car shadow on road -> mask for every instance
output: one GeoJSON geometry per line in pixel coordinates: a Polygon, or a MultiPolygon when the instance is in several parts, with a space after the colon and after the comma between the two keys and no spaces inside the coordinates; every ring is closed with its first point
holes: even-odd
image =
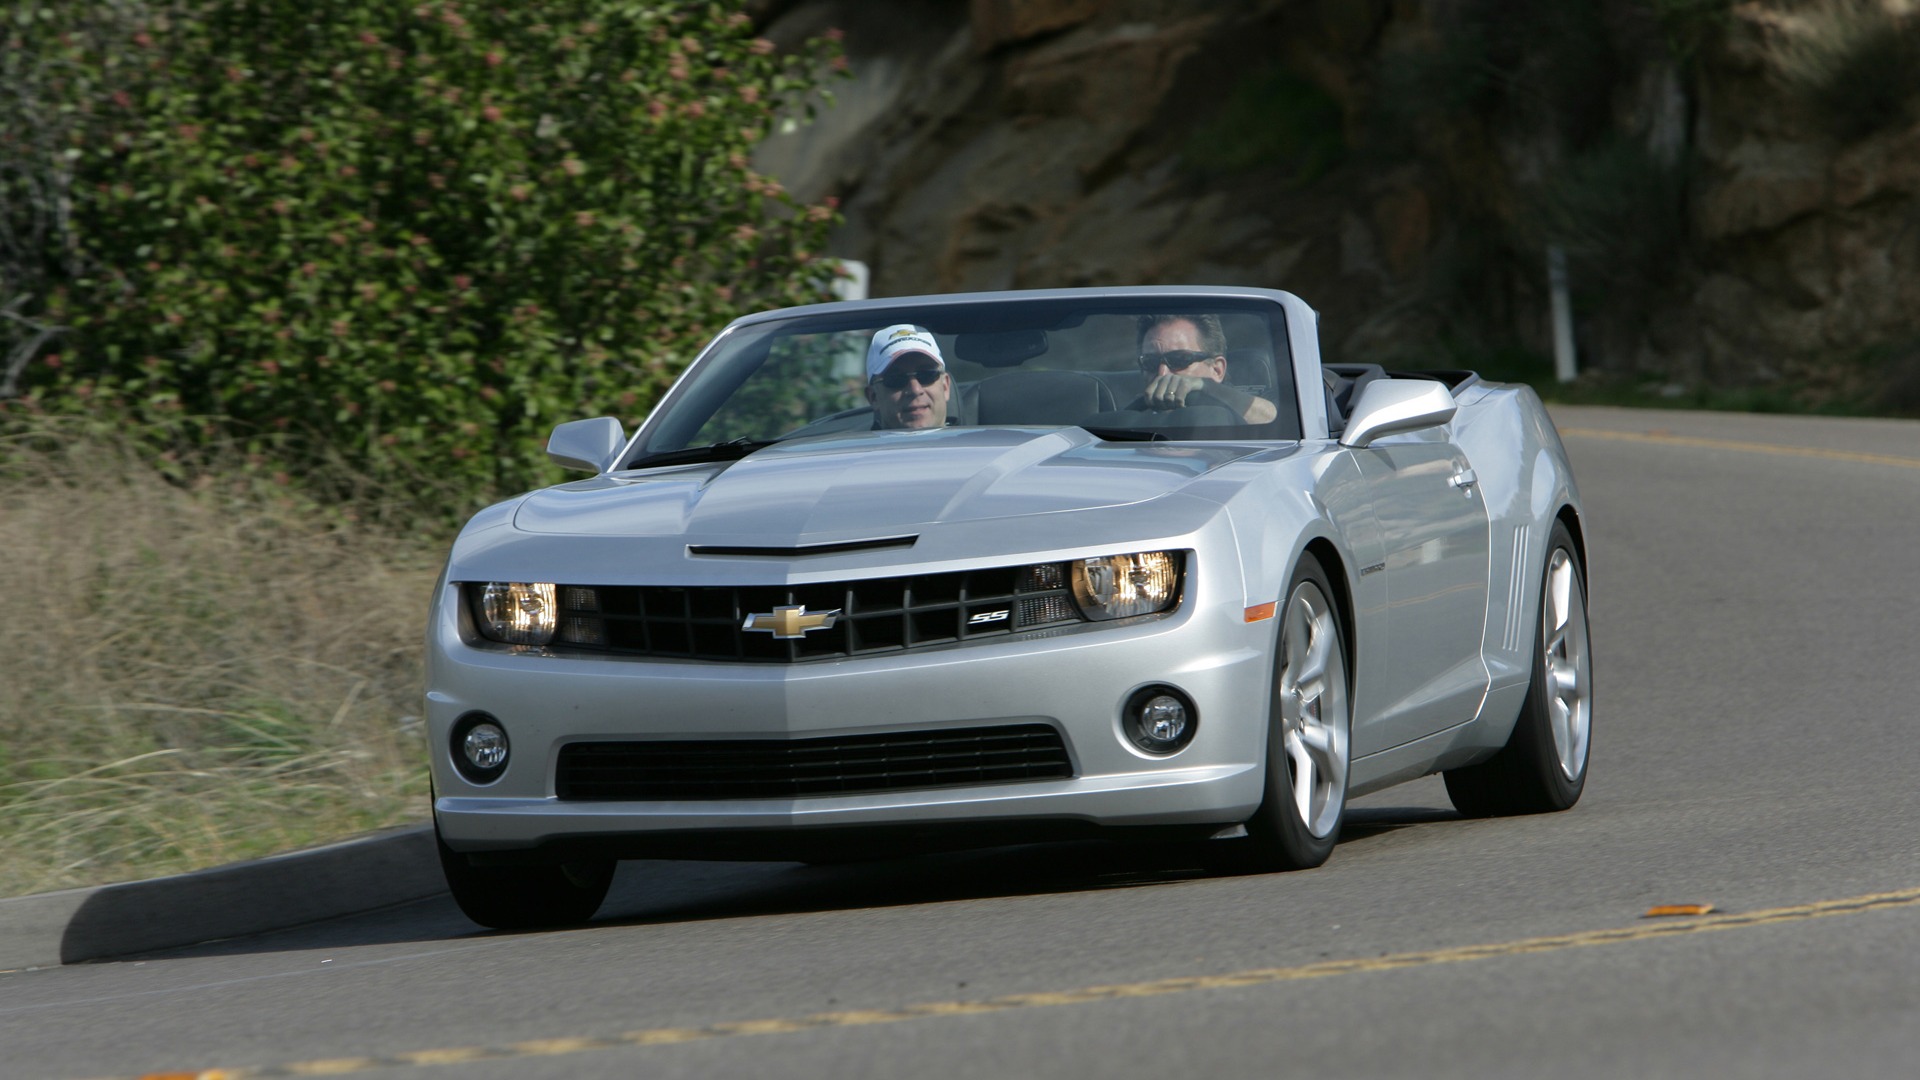
{"type": "MultiPolygon", "coordinates": [[[[1095,840],[1014,846],[882,860],[831,864],[646,861],[621,862],[608,898],[591,926],[643,926],[1116,889],[1142,888],[1238,877],[1245,873],[1225,852],[1225,842],[1127,844],[1095,840]]],[[[170,950],[152,956],[201,957],[484,938],[510,933],[480,929],[464,917],[447,896],[283,931],[170,950]]],[[[1340,843],[1350,856],[1382,838],[1416,828],[1461,820],[1453,811],[1424,807],[1387,806],[1350,809],[1340,843]]],[[[1337,873],[1342,858],[1337,854],[1325,873],[1337,873]]]]}

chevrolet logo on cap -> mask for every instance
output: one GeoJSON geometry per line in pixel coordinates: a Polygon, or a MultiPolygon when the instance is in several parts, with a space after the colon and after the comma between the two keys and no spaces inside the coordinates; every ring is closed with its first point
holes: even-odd
{"type": "Polygon", "coordinates": [[[831,628],[840,614],[840,609],[809,614],[804,606],[779,606],[771,613],[755,613],[748,616],[743,624],[743,630],[767,632],[777,639],[800,639],[808,632],[831,628]]]}

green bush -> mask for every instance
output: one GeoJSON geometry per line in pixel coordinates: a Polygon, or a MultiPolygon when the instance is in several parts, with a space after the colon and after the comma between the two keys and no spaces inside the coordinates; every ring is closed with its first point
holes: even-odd
{"type": "Polygon", "coordinates": [[[71,329],[26,371],[22,409],[124,413],[144,422],[204,416],[173,428],[191,438],[227,425],[275,461],[342,460],[380,484],[428,475],[470,494],[544,483],[543,436],[555,421],[599,413],[638,417],[719,324],[742,310],[820,298],[828,272],[816,254],[835,215],[832,204],[804,207],[748,166],[748,151],[772,122],[807,113],[838,46],[825,39],[784,57],[736,9],[658,0],[542,0],[541,4],[368,0],[71,0],[16,9],[7,45],[51,58],[48,107],[76,117],[60,147],[26,147],[0,133],[0,149],[70,170],[72,259],[48,245],[41,322],[71,329]],[[102,49],[101,25],[121,33],[102,49]]]}
{"type": "Polygon", "coordinates": [[[1242,76],[1221,104],[1214,117],[1195,131],[1185,155],[1196,169],[1237,171],[1267,166],[1280,166],[1291,172],[1294,186],[1308,185],[1338,164],[1345,155],[1344,120],[1340,104],[1321,88],[1276,66],[1242,76]]]}

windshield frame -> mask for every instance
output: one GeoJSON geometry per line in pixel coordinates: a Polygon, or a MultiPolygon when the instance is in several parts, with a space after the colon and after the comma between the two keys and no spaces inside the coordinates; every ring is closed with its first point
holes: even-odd
{"type": "MultiPolygon", "coordinates": [[[[792,335],[837,332],[908,322],[923,325],[941,335],[985,333],[1009,328],[1080,327],[1089,315],[1210,314],[1259,317],[1268,331],[1266,385],[1278,414],[1266,423],[1231,423],[1167,430],[1157,437],[1177,441],[1299,441],[1320,417],[1311,399],[1303,400],[1298,376],[1300,315],[1317,320],[1311,309],[1289,294],[1266,290],[1139,287],[978,293],[841,302],[763,312],[741,318],[722,330],[678,379],[616,458],[616,469],[633,467],[630,463],[700,445],[695,435],[767,361],[772,341],[792,335]]],[[[1023,362],[1003,366],[1005,371],[1022,371],[1023,362]]],[[[1073,370],[1040,366],[1025,370],[1073,370]]]]}

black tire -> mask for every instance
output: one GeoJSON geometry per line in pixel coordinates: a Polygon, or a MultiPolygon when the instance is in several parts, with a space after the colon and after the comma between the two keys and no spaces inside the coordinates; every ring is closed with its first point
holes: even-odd
{"type": "Polygon", "coordinates": [[[1586,610],[1586,580],[1578,553],[1565,526],[1557,521],[1551,532],[1542,577],[1529,688],[1508,743],[1488,761],[1444,772],[1448,794],[1460,813],[1469,817],[1503,816],[1561,811],[1576,804],[1586,783],[1591,727],[1591,657],[1586,610]]]}
{"type": "Polygon", "coordinates": [[[1331,582],[1317,560],[1306,554],[1296,569],[1278,614],[1280,620],[1267,728],[1267,764],[1263,803],[1246,825],[1249,836],[1242,843],[1251,870],[1296,870],[1321,866],[1336,844],[1344,816],[1350,767],[1351,689],[1343,624],[1331,582]]]}
{"type": "Polygon", "coordinates": [[[473,921],[489,928],[512,930],[582,924],[590,920],[603,901],[612,880],[615,864],[612,859],[549,864],[476,866],[466,856],[447,847],[435,831],[442,869],[457,906],[473,921]]]}

